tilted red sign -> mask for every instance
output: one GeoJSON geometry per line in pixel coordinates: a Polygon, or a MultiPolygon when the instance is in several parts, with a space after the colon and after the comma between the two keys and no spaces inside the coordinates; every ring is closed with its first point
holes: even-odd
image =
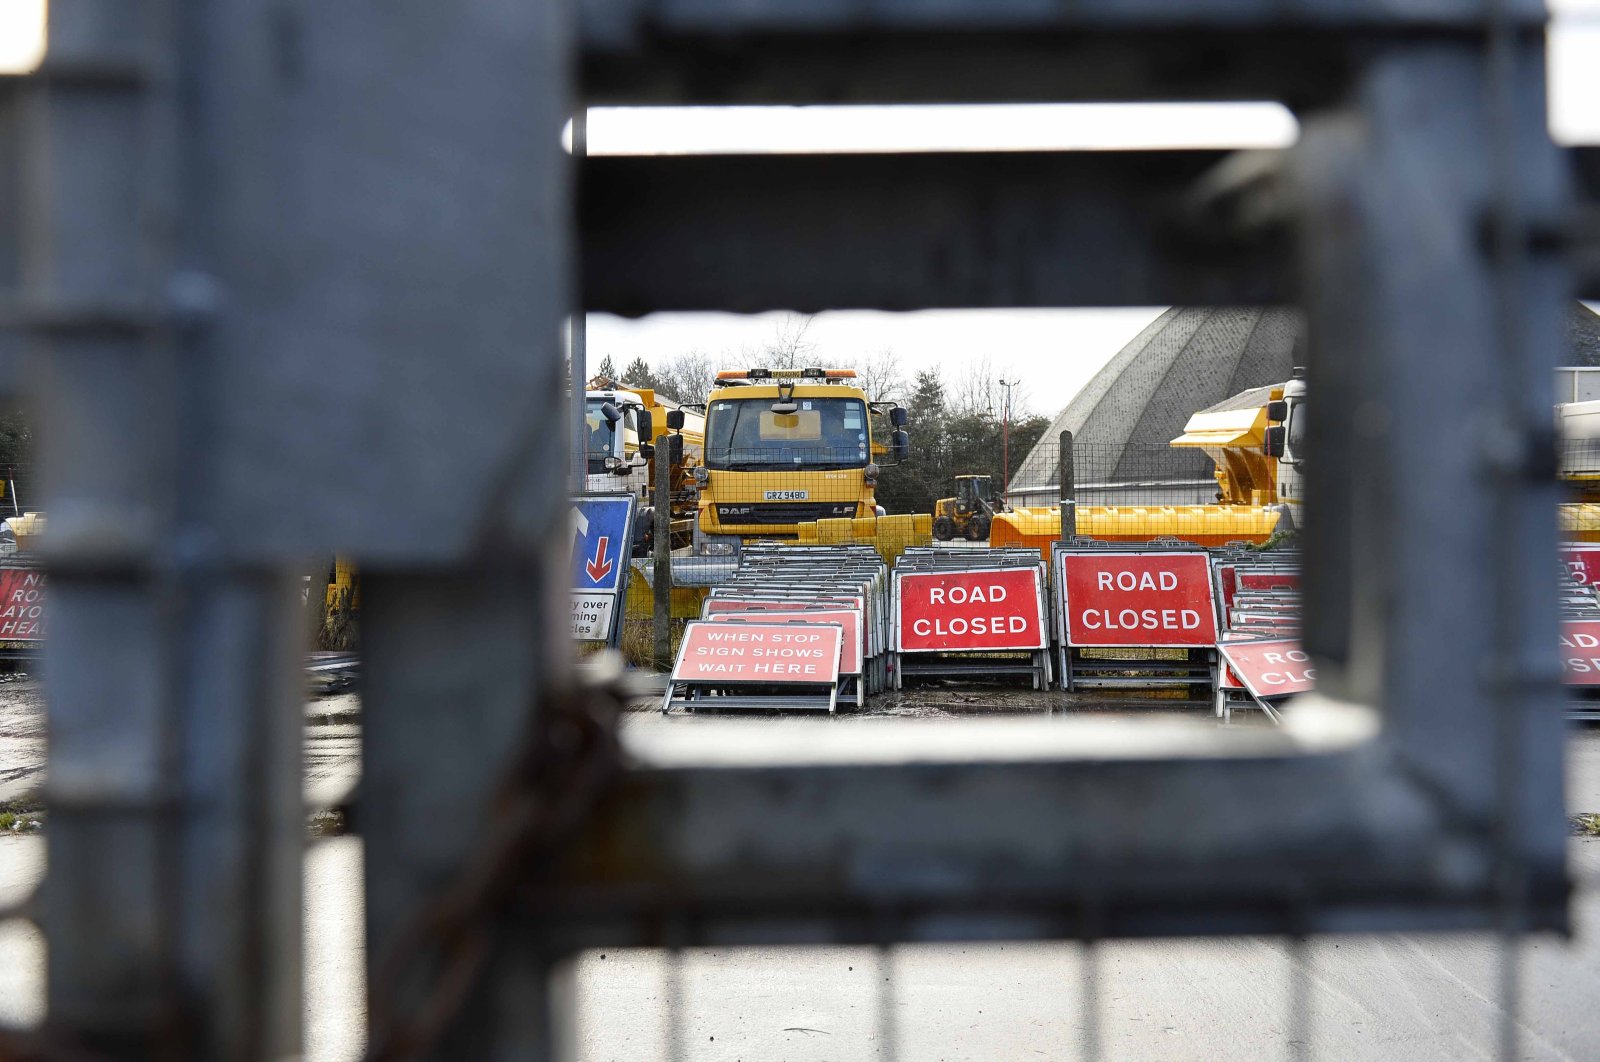
{"type": "Polygon", "coordinates": [[[1063,571],[1059,573],[1066,640],[1072,646],[1211,647],[1218,640],[1209,557],[1198,553],[1061,553],[1063,571]]]}
{"type": "Polygon", "coordinates": [[[1562,663],[1565,684],[1579,686],[1600,686],[1600,620],[1564,620],[1562,627],[1561,637],[1562,663]]]}
{"type": "Polygon", "coordinates": [[[1041,573],[1036,567],[992,570],[939,572],[902,572],[895,575],[897,600],[897,644],[900,651],[1037,650],[1047,646],[1047,633],[1041,607],[1041,573]]]}
{"type": "Polygon", "coordinates": [[[733,684],[804,683],[809,684],[837,682],[843,631],[839,625],[693,621],[688,624],[672,677],[673,681],[733,684]]]}
{"type": "Polygon", "coordinates": [[[1279,639],[1266,641],[1220,643],[1217,647],[1233,676],[1241,680],[1245,688],[1258,697],[1264,699],[1284,696],[1310,691],[1314,686],[1315,670],[1308,655],[1296,639],[1279,639]]]}
{"type": "MultiPolygon", "coordinates": [[[[842,645],[838,673],[846,675],[859,675],[862,669],[861,612],[849,609],[832,610],[810,610],[775,612],[760,611],[761,620],[806,622],[810,623],[838,623],[842,629],[842,645]]],[[[744,614],[721,612],[711,617],[714,622],[745,622],[744,614]]]]}
{"type": "Polygon", "coordinates": [[[43,571],[36,568],[2,568],[0,572],[0,641],[32,641],[41,639],[44,581],[43,571]]]}
{"type": "Polygon", "coordinates": [[[1582,585],[1600,587],[1600,545],[1588,546],[1563,546],[1560,550],[1563,562],[1574,581],[1582,585]]]}

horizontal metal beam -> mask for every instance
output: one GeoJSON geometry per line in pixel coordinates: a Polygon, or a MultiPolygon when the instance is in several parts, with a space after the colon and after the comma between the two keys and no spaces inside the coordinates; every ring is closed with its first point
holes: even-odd
{"type": "Polygon", "coordinates": [[[1276,99],[1298,108],[1336,102],[1367,42],[1350,34],[1283,27],[1222,29],[1166,27],[1146,30],[1102,29],[1092,33],[1054,31],[966,33],[737,34],[653,32],[653,36],[592,39],[581,58],[581,87],[589,104],[765,104],[972,103],[1078,101],[1276,99]]]}
{"type": "Polygon", "coordinates": [[[661,310],[877,309],[1271,303],[1291,297],[1285,240],[1270,235],[1250,240],[1219,238],[1189,206],[1199,179],[1226,156],[1219,151],[1139,153],[989,153],[757,156],[603,157],[583,163],[581,216],[585,308],[631,315],[661,310]]]}
{"type": "MultiPolygon", "coordinates": [[[[1375,44],[1400,37],[1483,37],[1494,5],[1486,0],[1230,0],[947,0],[813,0],[584,0],[579,7],[584,91],[591,102],[881,102],[1274,98],[1301,107],[1339,99],[1350,71],[1372,54],[1375,44]]],[[[1526,37],[1541,34],[1546,15],[1537,0],[1513,0],[1503,13],[1526,37]]]]}
{"type": "MultiPolygon", "coordinates": [[[[802,942],[1373,930],[1390,926],[1483,927],[1492,915],[1496,866],[1490,824],[1451,816],[1393,765],[1392,753],[1355,708],[1329,708],[1291,718],[1290,734],[1222,735],[1187,721],[1128,725],[1079,720],[1023,720],[938,727],[860,723],[832,736],[855,754],[786,764],[798,745],[781,727],[756,727],[732,738],[695,729],[692,750],[660,748],[661,735],[624,733],[639,764],[568,864],[536,893],[535,904],[565,947],[802,942]]],[[[1566,883],[1558,865],[1529,867],[1528,929],[1564,928],[1566,883]]]]}
{"type": "Polygon", "coordinates": [[[1498,5],[1506,17],[1522,23],[1543,24],[1546,9],[1538,0],[1511,0],[1499,5],[1490,0],[1138,0],[940,0],[812,0],[800,5],[788,0],[580,0],[579,8],[584,25],[614,32],[626,25],[647,24],[657,30],[832,32],[870,30],[901,32],[932,29],[961,32],[998,28],[1025,30],[1113,27],[1154,28],[1175,25],[1199,26],[1300,25],[1323,27],[1483,27],[1498,5]]]}

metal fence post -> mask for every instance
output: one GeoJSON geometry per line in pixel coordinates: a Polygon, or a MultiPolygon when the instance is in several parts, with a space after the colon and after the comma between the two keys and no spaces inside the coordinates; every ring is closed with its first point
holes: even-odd
{"type": "Polygon", "coordinates": [[[1060,433],[1058,473],[1059,479],[1061,524],[1060,535],[1062,541],[1070,541],[1076,536],[1076,500],[1074,440],[1072,431],[1064,430],[1060,433]]]}
{"type": "Polygon", "coordinates": [[[665,671],[672,667],[671,640],[671,602],[672,584],[671,561],[671,511],[673,452],[673,440],[678,439],[681,448],[681,436],[663,436],[655,452],[653,609],[654,661],[657,669],[665,671]]]}

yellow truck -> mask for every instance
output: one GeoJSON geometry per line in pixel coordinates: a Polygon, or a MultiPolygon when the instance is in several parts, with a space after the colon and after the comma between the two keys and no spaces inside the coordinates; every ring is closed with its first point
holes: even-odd
{"type": "MultiPolygon", "coordinates": [[[[1182,435],[1169,443],[1176,448],[1201,449],[1211,458],[1218,487],[1216,504],[1076,506],[1076,534],[1104,541],[1139,542],[1165,536],[1212,548],[1234,542],[1263,543],[1276,533],[1296,527],[1303,491],[1305,380],[1300,370],[1286,383],[1248,390],[1192,415],[1182,435]]],[[[1060,508],[1021,508],[994,516],[990,534],[991,546],[1033,546],[1048,558],[1050,543],[1061,535],[1060,508]]]]}
{"type": "Polygon", "coordinates": [[[802,525],[816,520],[881,516],[874,494],[881,464],[903,462],[909,453],[905,408],[891,402],[871,402],[851,369],[791,369],[755,369],[719,372],[706,404],[704,461],[692,473],[698,489],[698,514],[694,536],[695,554],[734,553],[743,539],[796,539],[802,525]],[[888,421],[878,437],[874,435],[873,416],[888,421]]]}
{"type": "Polygon", "coordinates": [[[674,540],[681,535],[687,540],[697,511],[692,471],[704,458],[704,416],[646,388],[630,387],[599,376],[588,383],[585,408],[586,452],[585,489],[592,492],[631,492],[638,500],[636,549],[648,548],[648,537],[653,533],[654,487],[654,449],[668,434],[680,434],[683,440],[683,459],[672,467],[674,540]]]}

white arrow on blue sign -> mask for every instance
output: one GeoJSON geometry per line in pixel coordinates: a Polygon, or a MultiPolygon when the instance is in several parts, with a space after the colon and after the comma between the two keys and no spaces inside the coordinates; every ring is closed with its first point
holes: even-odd
{"type": "Polygon", "coordinates": [[[573,501],[572,590],[580,592],[616,592],[627,565],[630,547],[633,500],[632,496],[610,496],[606,497],[578,497],[573,501]]]}

